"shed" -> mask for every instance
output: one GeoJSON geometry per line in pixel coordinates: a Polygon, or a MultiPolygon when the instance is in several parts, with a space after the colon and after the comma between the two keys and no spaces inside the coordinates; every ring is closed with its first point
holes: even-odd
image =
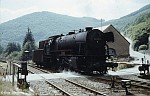
{"type": "Polygon", "coordinates": [[[108,26],[98,27],[96,27],[104,32],[104,33],[109,32],[113,32],[114,36],[114,42],[112,43],[113,42],[109,42],[107,43],[109,47],[111,50],[109,51],[113,51],[115,52],[110,52],[112,55],[113,53],[116,54],[117,57],[126,57],[130,56],[129,52],[129,48],[130,44],[120,32],[112,25],[106,25],[108,26]]]}

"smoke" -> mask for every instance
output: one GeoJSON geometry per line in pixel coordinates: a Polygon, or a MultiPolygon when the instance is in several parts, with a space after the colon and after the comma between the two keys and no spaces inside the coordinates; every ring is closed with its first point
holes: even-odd
{"type": "Polygon", "coordinates": [[[80,74],[74,71],[66,70],[64,70],[60,73],[66,74],[72,76],[82,76],[80,74]]]}

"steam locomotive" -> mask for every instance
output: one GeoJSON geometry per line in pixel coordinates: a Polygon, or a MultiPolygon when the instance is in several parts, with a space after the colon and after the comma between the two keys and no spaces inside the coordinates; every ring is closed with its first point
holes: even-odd
{"type": "Polygon", "coordinates": [[[92,74],[93,72],[97,72],[101,74],[104,74],[108,72],[107,67],[115,67],[119,66],[115,63],[110,62],[106,62],[106,59],[110,57],[109,52],[109,48],[107,44],[105,43],[110,42],[114,42],[114,36],[112,32],[103,33],[103,32],[97,29],[93,29],[92,27],[86,27],[86,30],[80,30],[77,32],[70,32],[66,35],[58,35],[52,36],[45,40],[39,42],[39,48],[33,52],[33,61],[34,61],[36,65],[41,66],[48,67],[56,71],[61,70],[67,69],[88,74],[92,74]]]}

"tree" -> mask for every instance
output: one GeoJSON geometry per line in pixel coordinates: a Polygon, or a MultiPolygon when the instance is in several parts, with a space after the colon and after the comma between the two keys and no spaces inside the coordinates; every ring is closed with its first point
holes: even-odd
{"type": "Polygon", "coordinates": [[[27,43],[25,42],[30,42],[34,44],[35,40],[34,39],[30,28],[28,26],[28,32],[27,32],[23,42],[23,46],[27,43]]]}
{"type": "Polygon", "coordinates": [[[10,54],[9,55],[7,58],[7,59],[15,61],[14,60],[20,61],[21,59],[20,53],[22,52],[13,51],[15,52],[13,52],[10,54]]]}
{"type": "Polygon", "coordinates": [[[2,54],[3,50],[4,50],[2,46],[0,44],[0,54],[2,54]]]}
{"type": "Polygon", "coordinates": [[[138,37],[139,42],[140,40],[140,45],[147,45],[149,41],[148,42],[149,35],[146,33],[144,33],[139,36],[138,37]]]}
{"type": "Polygon", "coordinates": [[[36,46],[35,45],[35,41],[32,34],[31,29],[28,28],[28,32],[27,32],[23,42],[22,53],[22,60],[25,56],[25,51],[29,51],[28,57],[29,56],[28,58],[31,59],[32,57],[32,51],[35,50],[36,46]]]}
{"type": "Polygon", "coordinates": [[[8,43],[8,44],[5,50],[4,49],[4,53],[6,53],[8,55],[15,51],[20,51],[21,49],[19,46],[21,45],[14,43],[16,42],[12,42],[8,43]]]}
{"type": "Polygon", "coordinates": [[[139,48],[139,50],[147,50],[148,49],[147,45],[140,45],[139,48]]]}
{"type": "Polygon", "coordinates": [[[134,51],[138,51],[140,45],[139,44],[139,40],[134,40],[133,45],[132,44],[134,51]]]}
{"type": "Polygon", "coordinates": [[[26,55],[25,51],[29,51],[28,58],[31,59],[32,59],[32,54],[33,52],[31,51],[35,50],[35,45],[34,44],[30,42],[26,42],[23,48],[22,49],[22,56],[25,56],[26,55]]]}
{"type": "Polygon", "coordinates": [[[137,38],[135,39],[133,44],[133,48],[135,51],[142,50],[143,50],[143,47],[146,51],[148,48],[149,47],[145,47],[148,46],[148,41],[149,43],[148,37],[149,39],[149,34],[147,34],[147,31],[146,33],[144,28],[143,30],[144,32],[141,32],[141,34],[135,37],[137,38]],[[144,45],[145,46],[143,46],[140,45],[144,45]],[[142,46],[141,47],[140,47],[138,46],[142,46]]]}

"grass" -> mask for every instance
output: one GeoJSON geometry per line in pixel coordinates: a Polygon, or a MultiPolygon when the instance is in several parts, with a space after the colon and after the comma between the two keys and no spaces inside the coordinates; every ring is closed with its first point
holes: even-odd
{"type": "Polygon", "coordinates": [[[117,70],[118,68],[118,70],[122,69],[131,68],[135,66],[134,64],[118,64],[117,70]]]}
{"type": "MultiPolygon", "coordinates": [[[[13,92],[13,86],[12,88],[11,82],[7,81],[6,81],[4,77],[7,75],[5,73],[5,76],[0,76],[0,96],[9,96],[7,94],[11,95],[12,90],[13,92]]],[[[7,63],[0,62],[0,64],[1,68],[0,69],[1,69],[0,72],[2,72],[2,73],[6,71],[7,68],[7,63]],[[2,71],[2,68],[6,69],[5,70],[5,71],[2,71]]],[[[1,73],[0,75],[2,75],[1,73]]],[[[8,71],[8,70],[7,69],[7,71],[8,71]]]]}
{"type": "MultiPolygon", "coordinates": [[[[0,75],[0,96],[26,96],[26,94],[23,93],[25,93],[29,94],[28,93],[29,90],[20,90],[16,89],[13,85],[12,87],[12,83],[8,81],[3,77],[5,76],[1,76],[1,73],[0,75]],[[20,93],[21,91],[22,93],[20,93]]],[[[6,69],[8,76],[10,73],[10,66],[9,62],[7,67],[7,63],[0,62],[0,66],[4,68],[5,68],[5,71],[6,69]]],[[[12,64],[11,66],[11,74],[12,72],[12,64]]],[[[39,95],[33,94],[33,96],[37,96],[39,95]]],[[[17,67],[16,70],[15,72],[17,72],[17,67]]],[[[0,71],[1,72],[1,69],[0,71]]],[[[6,76],[7,78],[7,75],[6,76]]]]}
{"type": "Polygon", "coordinates": [[[0,80],[0,96],[6,96],[7,95],[8,96],[8,93],[10,96],[13,90],[13,88],[10,82],[0,80]]]}

